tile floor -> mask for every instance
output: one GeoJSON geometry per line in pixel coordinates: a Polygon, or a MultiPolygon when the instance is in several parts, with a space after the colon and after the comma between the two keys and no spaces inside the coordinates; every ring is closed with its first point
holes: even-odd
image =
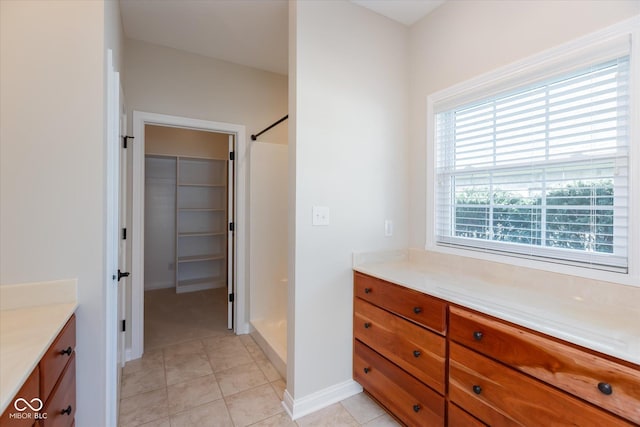
{"type": "MultiPolygon", "coordinates": [[[[214,325],[203,329],[200,321],[188,322],[189,317],[202,318],[192,307],[178,316],[180,323],[168,325],[173,342],[152,329],[166,326],[165,318],[160,315],[155,320],[164,319],[160,322],[147,322],[145,333],[151,328],[155,338],[155,347],[148,347],[142,358],[126,364],[122,377],[119,422],[120,427],[144,426],[149,427],[266,426],[318,427],[361,426],[374,427],[395,426],[399,425],[363,392],[293,422],[285,412],[281,402],[286,384],[250,335],[237,336],[226,330],[219,321],[214,325]],[[203,334],[208,336],[193,338],[203,334]]],[[[178,305],[167,292],[159,298],[145,298],[145,310],[154,301],[172,305],[174,316],[178,305]]],[[[162,308],[152,307],[159,314],[162,308]]]]}

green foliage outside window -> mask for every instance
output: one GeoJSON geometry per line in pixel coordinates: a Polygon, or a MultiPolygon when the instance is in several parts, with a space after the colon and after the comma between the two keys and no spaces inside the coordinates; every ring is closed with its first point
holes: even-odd
{"type": "Polygon", "coordinates": [[[613,253],[613,182],[610,180],[585,182],[579,181],[564,186],[547,189],[544,199],[542,193],[528,197],[512,192],[495,190],[491,193],[486,189],[469,188],[457,195],[455,210],[455,236],[462,237],[579,250],[592,252],[613,253]]]}

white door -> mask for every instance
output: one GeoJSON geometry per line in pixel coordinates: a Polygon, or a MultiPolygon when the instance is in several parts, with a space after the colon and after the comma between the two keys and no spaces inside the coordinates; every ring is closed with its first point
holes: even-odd
{"type": "Polygon", "coordinates": [[[106,187],[106,282],[105,297],[106,319],[106,392],[106,425],[117,425],[117,421],[119,397],[119,373],[121,365],[118,358],[120,325],[119,316],[119,272],[118,268],[119,258],[119,244],[120,232],[119,228],[120,158],[120,105],[119,100],[120,90],[119,73],[114,70],[112,51],[107,50],[107,119],[106,123],[107,137],[106,142],[107,146],[106,167],[107,172],[106,187]]]}
{"type": "MultiPolygon", "coordinates": [[[[120,195],[119,200],[119,226],[120,234],[118,260],[119,258],[119,269],[124,272],[129,272],[127,257],[127,243],[129,238],[128,234],[127,219],[127,189],[128,183],[127,150],[122,142],[127,140],[127,126],[126,113],[123,88],[120,85],[120,99],[119,106],[120,128],[120,135],[119,144],[120,149],[119,180],[120,195]]],[[[125,352],[125,340],[126,336],[125,327],[130,326],[125,324],[126,318],[125,307],[130,281],[129,276],[123,276],[120,281],[119,286],[118,311],[118,319],[121,325],[118,342],[118,389],[120,389],[122,370],[126,361],[125,352]]],[[[130,139],[127,144],[132,144],[130,139]]]]}
{"type": "Polygon", "coordinates": [[[228,328],[233,330],[234,304],[235,297],[234,292],[234,232],[235,228],[234,217],[234,158],[235,154],[234,139],[234,135],[229,135],[229,153],[227,189],[228,194],[227,209],[227,214],[229,225],[228,229],[227,272],[228,304],[228,328]]]}

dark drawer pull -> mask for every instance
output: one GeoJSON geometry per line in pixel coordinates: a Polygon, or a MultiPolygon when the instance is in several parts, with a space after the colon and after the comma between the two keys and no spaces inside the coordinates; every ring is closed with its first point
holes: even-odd
{"type": "Polygon", "coordinates": [[[606,395],[611,395],[613,391],[612,388],[612,387],[609,383],[599,382],[597,388],[598,386],[599,391],[606,395]]]}
{"type": "Polygon", "coordinates": [[[70,356],[72,354],[73,350],[70,346],[65,350],[60,351],[61,356],[62,355],[65,355],[70,356]]]}
{"type": "Polygon", "coordinates": [[[416,314],[420,314],[422,312],[422,308],[420,307],[415,307],[414,306],[413,311],[416,314]]]}
{"type": "Polygon", "coordinates": [[[372,289],[370,288],[364,288],[365,295],[366,294],[368,294],[372,292],[372,289]]]}
{"type": "Polygon", "coordinates": [[[72,411],[72,407],[70,404],[67,408],[62,410],[61,413],[63,415],[70,415],[72,411]]]}
{"type": "Polygon", "coordinates": [[[421,352],[418,350],[414,350],[413,353],[414,357],[417,358],[421,355],[421,352]]]}
{"type": "Polygon", "coordinates": [[[481,386],[477,385],[473,385],[473,387],[472,388],[474,393],[478,395],[481,394],[482,390],[481,386]]]}
{"type": "Polygon", "coordinates": [[[474,339],[477,341],[483,340],[482,339],[484,335],[481,331],[474,331],[473,334],[474,339]]]}
{"type": "Polygon", "coordinates": [[[371,369],[366,367],[364,369],[364,373],[367,374],[371,371],[371,369]]]}
{"type": "Polygon", "coordinates": [[[365,329],[369,329],[371,327],[371,323],[367,322],[365,322],[364,325],[365,329]]]}
{"type": "Polygon", "coordinates": [[[414,406],[413,404],[413,408],[414,412],[418,413],[421,409],[421,406],[419,404],[415,404],[414,406]]]}

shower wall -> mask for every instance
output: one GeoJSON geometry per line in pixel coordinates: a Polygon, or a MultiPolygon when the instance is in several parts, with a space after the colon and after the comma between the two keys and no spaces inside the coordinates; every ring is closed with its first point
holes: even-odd
{"type": "Polygon", "coordinates": [[[286,360],[287,269],[288,244],[288,162],[287,157],[288,145],[254,142],[250,145],[250,289],[250,321],[254,331],[254,336],[267,355],[276,356],[279,360],[271,360],[276,367],[283,366],[286,360]]]}

